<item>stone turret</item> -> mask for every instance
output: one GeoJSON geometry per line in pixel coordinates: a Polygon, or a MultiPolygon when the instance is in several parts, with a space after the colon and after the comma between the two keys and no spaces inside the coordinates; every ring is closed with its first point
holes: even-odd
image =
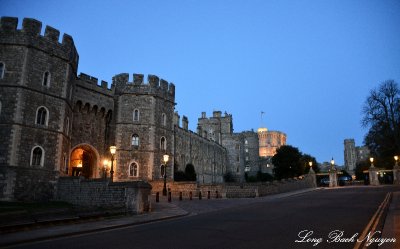
{"type": "Polygon", "coordinates": [[[59,41],[60,31],[47,25],[45,28],[44,36],[41,36],[42,22],[29,18],[24,18],[22,24],[22,29],[17,29],[18,23],[18,18],[12,17],[2,17],[0,21],[0,43],[20,45],[23,46],[32,47],[67,61],[72,64],[73,71],[76,75],[79,57],[72,38],[70,35],[66,34],[63,35],[61,44],[59,41]]]}

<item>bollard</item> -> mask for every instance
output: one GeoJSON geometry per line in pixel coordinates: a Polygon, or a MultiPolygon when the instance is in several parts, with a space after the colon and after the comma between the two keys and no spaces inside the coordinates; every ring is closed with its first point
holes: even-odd
{"type": "Polygon", "coordinates": [[[171,195],[173,193],[169,192],[168,192],[168,202],[171,202],[171,198],[172,200],[171,195]]]}
{"type": "Polygon", "coordinates": [[[208,191],[207,195],[207,199],[210,199],[210,191],[208,191]]]}
{"type": "Polygon", "coordinates": [[[179,195],[179,200],[182,201],[182,192],[180,192],[179,195]]]}
{"type": "Polygon", "coordinates": [[[156,202],[159,202],[159,192],[157,192],[156,195],[156,202]]]}
{"type": "Polygon", "coordinates": [[[200,191],[199,193],[199,196],[198,197],[200,201],[202,199],[202,195],[200,191]]]}
{"type": "Polygon", "coordinates": [[[219,198],[218,191],[217,189],[216,191],[216,198],[218,199],[219,198]]]}
{"type": "Polygon", "coordinates": [[[190,190],[189,195],[189,200],[192,200],[192,192],[190,190]]]}

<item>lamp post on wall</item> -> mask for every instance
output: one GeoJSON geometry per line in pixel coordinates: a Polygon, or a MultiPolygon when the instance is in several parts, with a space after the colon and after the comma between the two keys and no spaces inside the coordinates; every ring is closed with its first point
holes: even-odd
{"type": "Polygon", "coordinates": [[[116,152],[116,146],[110,146],[111,160],[110,178],[110,181],[113,182],[113,176],[114,172],[113,168],[114,156],[116,152]]]}
{"type": "Polygon", "coordinates": [[[167,194],[166,183],[167,173],[166,169],[168,160],[169,160],[169,155],[165,154],[164,156],[163,154],[164,168],[164,179],[163,192],[163,196],[166,196],[167,194]]]}
{"type": "Polygon", "coordinates": [[[371,158],[369,159],[371,163],[371,168],[374,168],[374,163],[373,165],[374,159],[373,157],[369,157],[371,158]]]}
{"type": "Polygon", "coordinates": [[[309,173],[314,173],[312,166],[313,164],[313,162],[311,161],[308,163],[310,167],[309,173]]]}
{"type": "Polygon", "coordinates": [[[398,159],[400,158],[396,155],[394,156],[395,164],[393,168],[393,182],[395,185],[399,185],[400,183],[400,168],[398,164],[398,159]]]}

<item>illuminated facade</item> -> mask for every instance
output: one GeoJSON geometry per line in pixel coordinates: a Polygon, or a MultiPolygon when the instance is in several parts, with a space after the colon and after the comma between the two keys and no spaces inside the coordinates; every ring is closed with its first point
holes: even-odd
{"type": "Polygon", "coordinates": [[[259,128],[258,130],[259,146],[259,156],[265,158],[272,157],[276,154],[276,150],[282,146],[282,145],[286,145],[286,134],[282,132],[278,131],[270,131],[269,132],[267,128],[259,128]]]}

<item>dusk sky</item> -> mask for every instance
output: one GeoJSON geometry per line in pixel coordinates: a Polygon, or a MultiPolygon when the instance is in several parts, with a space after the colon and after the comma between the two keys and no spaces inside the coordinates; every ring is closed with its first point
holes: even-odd
{"type": "Polygon", "coordinates": [[[271,130],[278,130],[287,134],[288,143],[317,158],[318,162],[328,161],[333,157],[339,165],[343,164],[343,139],[354,138],[357,145],[362,145],[366,129],[361,126],[362,108],[369,91],[385,80],[392,79],[400,84],[400,0],[328,1],[272,1],[268,0],[236,1],[207,0],[157,1],[56,1],[44,0],[38,1],[0,0],[0,15],[19,17],[19,29],[25,16],[42,21],[42,35],[46,24],[72,36],[80,57],[78,73],[83,72],[110,83],[113,76],[120,73],[129,73],[131,78],[133,73],[154,74],[176,85],[176,110],[189,118],[189,128],[195,131],[201,112],[206,111],[209,117],[215,109],[232,114],[235,132],[260,128],[261,123],[260,112],[264,112],[264,126],[271,130]]]}

